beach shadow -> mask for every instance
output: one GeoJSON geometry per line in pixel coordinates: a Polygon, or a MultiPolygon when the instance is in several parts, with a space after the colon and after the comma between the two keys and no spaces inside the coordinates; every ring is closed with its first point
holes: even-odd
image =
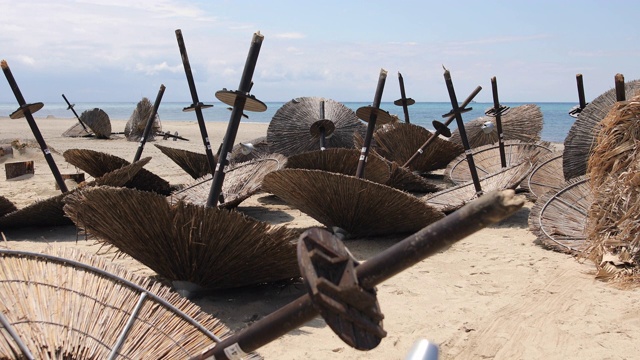
{"type": "Polygon", "coordinates": [[[289,222],[295,219],[293,216],[284,211],[278,210],[274,210],[263,207],[253,206],[239,206],[237,210],[252,218],[259,220],[265,221],[271,224],[276,225],[289,222]]]}
{"type": "Polygon", "coordinates": [[[66,225],[64,226],[38,227],[29,227],[10,229],[0,229],[7,241],[35,241],[45,243],[74,242],[82,241],[86,240],[84,236],[79,236],[78,231],[75,225],[66,225]]]}
{"type": "Polygon", "coordinates": [[[512,228],[527,229],[529,228],[528,219],[530,214],[530,210],[531,210],[529,206],[524,206],[515,213],[509,217],[489,227],[490,228],[512,228]]]}
{"type": "Polygon", "coordinates": [[[270,194],[265,194],[265,195],[258,198],[257,200],[260,204],[267,205],[279,205],[288,206],[288,204],[277,196],[270,194]]]}

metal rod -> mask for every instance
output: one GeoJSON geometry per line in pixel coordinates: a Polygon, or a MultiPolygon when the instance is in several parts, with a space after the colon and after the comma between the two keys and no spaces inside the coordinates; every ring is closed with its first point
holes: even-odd
{"type": "Polygon", "coordinates": [[[372,106],[375,110],[372,111],[369,119],[366,133],[361,151],[357,169],[356,172],[356,177],[363,178],[364,176],[365,167],[370,146],[377,119],[377,111],[380,107],[381,100],[387,75],[387,70],[381,69],[374,99],[372,106]]]}
{"type": "MultiPolygon", "coordinates": [[[[323,151],[326,149],[326,146],[325,129],[323,125],[319,130],[320,132],[320,150],[323,151]]],[[[323,99],[321,102],[320,100],[319,110],[320,120],[324,120],[325,118],[325,103],[323,99]]]]}
{"type": "Polygon", "coordinates": [[[626,99],[625,87],[624,78],[623,74],[616,74],[614,79],[615,83],[615,87],[616,97],[617,101],[625,101],[626,99]]]}
{"type": "Polygon", "coordinates": [[[68,192],[68,189],[52,156],[30,110],[16,82],[6,61],[2,59],[0,65],[11,88],[17,101],[25,116],[34,136],[38,143],[50,168],[58,186],[62,193],[68,192]]]}
{"type": "Polygon", "coordinates": [[[577,74],[576,77],[577,86],[579,99],[579,105],[580,109],[584,109],[586,106],[585,94],[584,91],[583,78],[582,74],[577,74]]]}
{"type": "MultiPolygon", "coordinates": [[[[514,190],[492,191],[473,201],[438,221],[433,223],[356,267],[358,283],[365,288],[371,288],[430,256],[443,250],[469,235],[510,216],[524,205],[524,198],[515,196],[514,190]]],[[[224,351],[228,348],[247,353],[253,351],[311,320],[318,314],[308,294],[303,296],[229,337],[192,359],[210,359],[212,355],[215,360],[230,359],[224,351]]]]}
{"type": "Polygon", "coordinates": [[[491,79],[493,99],[496,123],[497,130],[499,139],[499,149],[501,164],[502,169],[507,167],[506,160],[504,139],[504,135],[502,127],[501,113],[500,104],[498,96],[498,90],[496,77],[494,75],[491,79]]]}
{"type": "MultiPolygon", "coordinates": [[[[441,133],[441,129],[436,129],[436,130],[414,154],[413,156],[406,161],[403,167],[408,167],[420,154],[424,153],[424,151],[441,133]]],[[[482,86],[477,86],[474,90],[464,101],[461,106],[461,108],[464,108],[471,103],[477,94],[482,90],[482,86]]],[[[455,114],[451,114],[444,123],[445,127],[449,125],[455,118],[455,114]]]]}
{"type": "Polygon", "coordinates": [[[468,140],[464,126],[464,124],[458,104],[450,73],[449,71],[445,69],[444,77],[452,106],[452,110],[455,117],[458,129],[465,151],[467,160],[470,170],[476,192],[476,195],[481,195],[482,191],[479,179],[468,140]]]}
{"type": "Polygon", "coordinates": [[[398,76],[400,88],[402,105],[404,113],[406,123],[410,123],[408,107],[403,78],[400,72],[398,72],[398,76]]]}
{"type": "Polygon", "coordinates": [[[16,343],[22,352],[22,353],[27,359],[31,360],[35,359],[31,352],[26,346],[9,322],[2,312],[0,312],[0,323],[13,339],[16,343]]]}
{"type": "Polygon", "coordinates": [[[191,95],[192,99],[192,106],[194,109],[205,149],[207,159],[211,173],[213,173],[215,169],[215,161],[202,112],[203,105],[199,100],[187,52],[181,30],[177,29],[175,32],[181,55],[182,61],[191,95]]]}
{"type": "Polygon", "coordinates": [[[132,311],[128,320],[118,338],[108,357],[109,360],[116,359],[120,350],[126,339],[131,328],[135,322],[144,302],[148,293],[142,292],[136,305],[132,311]]]}
{"type": "Polygon", "coordinates": [[[211,207],[217,206],[222,189],[222,185],[225,177],[224,169],[228,161],[227,157],[234,143],[246,103],[246,99],[253,84],[252,80],[263,39],[265,37],[258,32],[253,35],[250,48],[240,82],[238,90],[242,95],[236,96],[226,133],[221,148],[214,174],[211,187],[206,206],[211,207]]]}
{"type": "Polygon", "coordinates": [[[64,99],[68,106],[68,110],[69,108],[73,113],[77,119],[79,123],[80,123],[84,130],[88,132],[88,131],[85,125],[80,118],[76,112],[74,108],[75,105],[72,105],[68,100],[64,94],[62,94],[63,99],[64,99]]]}
{"type": "Polygon", "coordinates": [[[148,138],[151,134],[151,130],[159,107],[166,87],[162,84],[161,85],[154,103],[153,109],[148,119],[144,129],[143,134],[139,143],[138,148],[133,161],[134,162],[138,161],[141,157],[143,150],[145,144],[148,138]]]}

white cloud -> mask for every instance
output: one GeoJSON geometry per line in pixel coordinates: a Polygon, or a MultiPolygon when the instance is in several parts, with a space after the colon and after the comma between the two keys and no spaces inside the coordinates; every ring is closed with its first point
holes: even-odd
{"type": "Polygon", "coordinates": [[[286,33],[280,33],[273,35],[274,38],[283,39],[301,39],[305,38],[305,35],[301,33],[295,32],[290,32],[286,33]]]}
{"type": "Polygon", "coordinates": [[[182,64],[177,65],[172,67],[167,64],[167,62],[163,62],[158,64],[142,64],[138,63],[135,68],[137,72],[142,72],[148,75],[154,75],[163,72],[177,73],[183,71],[183,67],[182,64]]]}

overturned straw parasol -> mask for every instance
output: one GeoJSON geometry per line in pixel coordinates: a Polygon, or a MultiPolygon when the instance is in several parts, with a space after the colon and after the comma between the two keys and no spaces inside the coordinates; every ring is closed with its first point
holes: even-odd
{"type": "Polygon", "coordinates": [[[347,232],[350,236],[357,237],[379,236],[412,233],[443,217],[443,214],[412,196],[399,190],[356,177],[316,170],[284,169],[267,174],[263,182],[264,190],[272,193],[294,207],[304,212],[329,228],[337,227],[347,232]]]}
{"type": "MultiPolygon", "coordinates": [[[[145,128],[148,121],[153,112],[153,108],[154,106],[148,98],[143,97],[137,104],[125,126],[124,133],[128,141],[140,141],[144,133],[145,128]]],[[[162,131],[159,115],[156,113],[153,122],[151,130],[146,141],[153,141],[155,134],[162,131]]]]}
{"type": "Polygon", "coordinates": [[[81,114],[80,119],[83,123],[87,125],[93,132],[97,138],[102,139],[109,139],[112,131],[110,120],[108,114],[101,109],[95,108],[91,110],[86,110],[81,114]]]}
{"type": "Polygon", "coordinates": [[[332,121],[335,128],[331,136],[326,139],[326,148],[353,148],[353,134],[358,131],[363,132],[366,127],[359,121],[354,111],[341,103],[320,97],[300,97],[286,103],[276,111],[267,129],[267,141],[272,152],[279,153],[287,156],[320,149],[319,138],[312,133],[312,125],[320,119],[320,103],[324,100],[325,119],[332,121]]]}
{"type": "MultiPolygon", "coordinates": [[[[87,149],[69,149],[62,154],[67,162],[81,169],[93,177],[98,178],[109,172],[116,170],[125,166],[130,165],[128,161],[114,155],[109,154],[87,149]]],[[[171,194],[171,187],[169,183],[155,174],[145,169],[142,169],[124,186],[145,191],[150,191],[165,195],[171,194]]]]}
{"type": "MultiPolygon", "coordinates": [[[[0,319],[2,323],[0,334],[0,359],[24,358],[47,359],[95,359],[120,358],[129,359],[190,358],[199,354],[203,348],[208,347],[231,335],[231,331],[219,320],[204,312],[197,306],[161,284],[136,275],[100,257],[87,255],[75,250],[49,250],[43,254],[0,249],[0,319]]],[[[260,359],[259,355],[252,353],[247,358],[260,359]]]]}
{"type": "Polygon", "coordinates": [[[587,213],[593,198],[588,178],[582,176],[570,180],[564,183],[559,191],[550,190],[539,197],[530,212],[528,220],[530,230],[535,234],[540,245],[555,251],[572,254],[576,254],[586,249],[587,245],[586,223],[587,219],[587,213]]]}
{"type": "MultiPolygon", "coordinates": [[[[532,104],[524,104],[510,109],[501,116],[503,135],[503,140],[519,140],[523,142],[536,142],[540,140],[540,136],[543,126],[543,115],[538,105],[532,104]]],[[[496,122],[494,117],[485,116],[473,120],[465,124],[465,131],[471,148],[498,143],[498,135],[496,122]]],[[[459,130],[455,128],[449,141],[462,145],[459,130]]]]}
{"type": "Polygon", "coordinates": [[[171,205],[165,197],[153,193],[124,188],[99,187],[77,192],[65,198],[65,211],[78,227],[97,237],[99,241],[109,245],[139,261],[170,281],[177,282],[189,282],[206,289],[236,288],[299,277],[296,253],[297,233],[283,227],[274,227],[266,223],[256,221],[238,212],[204,207],[181,202],[171,205]]]}
{"type": "Polygon", "coordinates": [[[17,210],[17,207],[10,200],[3,196],[0,196],[0,217],[4,216],[4,215],[12,212],[17,210]]]}
{"type": "MultiPolygon", "coordinates": [[[[570,129],[564,141],[563,167],[564,177],[568,180],[574,177],[586,174],[588,160],[592,149],[595,145],[595,138],[601,129],[600,123],[609,112],[616,100],[616,89],[611,89],[597,97],[586,106],[581,112],[570,129]]],[[[640,89],[640,79],[624,83],[626,98],[631,99],[640,89]]]]}
{"type": "Polygon", "coordinates": [[[94,136],[93,131],[89,128],[85,128],[82,124],[78,122],[73,125],[68,129],[64,132],[62,134],[63,137],[83,137],[94,136]]]}
{"type": "MultiPolygon", "coordinates": [[[[553,147],[549,142],[541,141],[533,143],[516,140],[513,140],[504,142],[506,166],[510,167],[525,161],[535,164],[538,158],[554,151],[553,147]]],[[[484,177],[502,170],[499,146],[498,144],[490,144],[471,149],[475,166],[480,178],[484,177]]],[[[456,184],[464,183],[472,179],[467,159],[466,154],[461,154],[457,158],[450,162],[445,171],[445,177],[449,180],[456,184]]]]}
{"type": "MultiPolygon", "coordinates": [[[[231,165],[226,171],[225,181],[223,182],[222,191],[224,201],[219,203],[217,207],[229,209],[237,207],[240,203],[261,190],[262,181],[265,175],[271,172],[285,167],[287,163],[287,158],[279,154],[272,154],[267,156],[242,163],[231,165]]],[[[206,206],[211,187],[212,176],[208,175],[193,182],[176,191],[171,194],[171,202],[183,201],[195,205],[206,206]]]]}
{"type": "Polygon", "coordinates": [[[256,159],[262,158],[272,153],[267,140],[266,136],[262,136],[254,139],[239,143],[233,146],[230,157],[230,163],[240,163],[256,159]]]}
{"type": "Polygon", "coordinates": [[[540,158],[527,178],[522,184],[522,187],[528,190],[528,198],[532,201],[534,201],[545,193],[550,190],[559,191],[565,182],[565,181],[562,169],[562,151],[556,151],[545,155],[540,158]]]}
{"type": "Polygon", "coordinates": [[[431,193],[441,191],[446,188],[444,184],[440,183],[434,182],[411,171],[395,162],[389,162],[390,172],[390,177],[386,184],[391,187],[408,192],[421,193],[431,193]]]}
{"type": "MultiPolygon", "coordinates": [[[[211,172],[206,154],[202,154],[186,150],[173,148],[164,146],[158,144],[154,144],[159,150],[173,161],[193,178],[197,179],[212,173],[211,172]]],[[[217,162],[218,157],[214,155],[214,161],[217,162]]]]}

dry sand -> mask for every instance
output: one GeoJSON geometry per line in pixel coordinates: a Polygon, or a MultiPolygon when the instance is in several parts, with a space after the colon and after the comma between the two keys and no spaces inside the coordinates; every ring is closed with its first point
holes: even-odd
{"type": "MultiPolygon", "coordinates": [[[[376,349],[366,352],[355,350],[343,343],[319,317],[258,350],[266,359],[402,359],[417,339],[425,338],[440,345],[441,359],[635,359],[640,355],[640,307],[638,290],[620,290],[594,279],[592,264],[579,262],[570,256],[547,250],[534,244],[535,237],[528,229],[527,218],[532,204],[528,203],[517,214],[499,224],[482,230],[378,286],[378,300],[385,316],[384,325],[388,335],[376,349]]],[[[258,289],[246,289],[215,294],[194,300],[206,311],[220,318],[233,329],[238,330],[303,294],[302,285],[273,285],[258,289]]],[[[72,119],[38,119],[37,123],[62,173],[74,173],[76,169],[65,162],[61,154],[70,148],[87,148],[116,155],[132,161],[138,143],[126,141],[121,134],[110,140],[61,137],[62,133],[76,122],[72,119]]],[[[114,258],[92,240],[76,239],[75,226],[5,230],[6,241],[0,245],[14,250],[41,251],[48,246],[74,247],[114,258]]],[[[35,160],[35,176],[8,182],[0,175],[0,193],[21,208],[39,199],[45,199],[59,194],[50,171],[38,147],[4,161],[35,160]]],[[[146,144],[143,155],[154,157],[146,168],[174,184],[186,183],[191,178],[155,147],[154,143],[204,153],[196,121],[178,122],[162,120],[163,130],[175,131],[192,141],[157,140],[146,144]]],[[[246,201],[237,209],[263,221],[300,228],[318,225],[316,221],[269,194],[257,194],[246,201]]],[[[15,120],[0,117],[0,139],[35,140],[25,119],[15,120]]],[[[394,240],[348,240],[346,244],[358,259],[364,260],[392,245],[394,240]]],[[[244,141],[266,135],[267,125],[242,123],[236,141],[244,141]]],[[[206,123],[212,144],[217,149],[226,130],[226,123],[206,123]]],[[[139,274],[153,275],[153,271],[126,256],[112,260],[139,274]]],[[[113,131],[122,131],[126,121],[112,120],[113,131]]]]}

